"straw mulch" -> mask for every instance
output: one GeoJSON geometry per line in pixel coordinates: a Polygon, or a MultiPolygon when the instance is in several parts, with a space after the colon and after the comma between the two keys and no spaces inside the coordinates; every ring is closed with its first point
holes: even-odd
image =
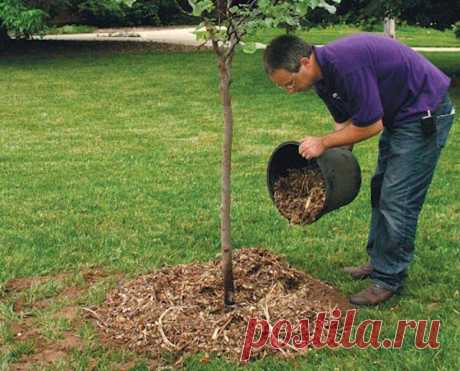
{"type": "MultiPolygon", "coordinates": [[[[277,319],[288,319],[294,327],[300,319],[314,319],[317,313],[325,311],[329,313],[336,307],[343,309],[348,308],[347,299],[333,288],[288,265],[284,260],[266,250],[255,248],[245,248],[235,251],[233,259],[237,306],[231,310],[225,310],[223,304],[223,289],[220,259],[205,263],[195,263],[165,268],[123,283],[109,293],[104,303],[92,312],[103,339],[111,343],[116,343],[136,352],[146,353],[150,358],[159,360],[166,351],[179,365],[187,355],[200,352],[208,356],[212,354],[238,361],[242,349],[246,327],[250,318],[266,319],[272,326],[277,319]]],[[[264,348],[252,353],[252,358],[260,358],[274,352],[283,356],[297,354],[297,350],[291,346],[279,351],[271,349],[268,345],[264,348]]]]}

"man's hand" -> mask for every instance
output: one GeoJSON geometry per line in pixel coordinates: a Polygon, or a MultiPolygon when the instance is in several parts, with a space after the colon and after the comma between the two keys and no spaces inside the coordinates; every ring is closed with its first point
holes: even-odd
{"type": "Polygon", "coordinates": [[[299,154],[306,159],[310,159],[318,157],[326,150],[326,148],[323,142],[323,137],[306,136],[302,141],[299,147],[299,154]]]}

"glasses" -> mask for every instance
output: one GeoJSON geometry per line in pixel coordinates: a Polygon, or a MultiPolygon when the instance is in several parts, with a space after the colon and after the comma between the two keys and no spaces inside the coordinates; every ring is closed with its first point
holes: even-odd
{"type": "Polygon", "coordinates": [[[296,73],[292,73],[291,78],[291,80],[285,84],[281,86],[282,85],[278,85],[279,88],[287,91],[291,91],[295,89],[296,85],[296,82],[295,77],[296,73]]]}

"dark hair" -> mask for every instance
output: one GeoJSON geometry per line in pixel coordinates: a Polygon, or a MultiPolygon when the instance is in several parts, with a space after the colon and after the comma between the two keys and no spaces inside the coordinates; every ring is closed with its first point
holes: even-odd
{"type": "Polygon", "coordinates": [[[264,67],[267,74],[270,75],[276,70],[282,68],[290,72],[298,72],[300,65],[300,59],[303,57],[310,57],[313,50],[313,47],[297,36],[289,35],[283,35],[273,39],[264,51],[264,67]]]}

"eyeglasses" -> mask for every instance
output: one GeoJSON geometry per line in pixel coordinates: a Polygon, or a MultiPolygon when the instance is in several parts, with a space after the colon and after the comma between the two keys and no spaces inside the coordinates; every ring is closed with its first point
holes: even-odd
{"type": "Polygon", "coordinates": [[[287,91],[291,91],[294,90],[296,86],[296,82],[295,77],[296,73],[292,73],[291,78],[291,80],[287,83],[281,86],[282,85],[278,85],[279,88],[287,91]]]}

